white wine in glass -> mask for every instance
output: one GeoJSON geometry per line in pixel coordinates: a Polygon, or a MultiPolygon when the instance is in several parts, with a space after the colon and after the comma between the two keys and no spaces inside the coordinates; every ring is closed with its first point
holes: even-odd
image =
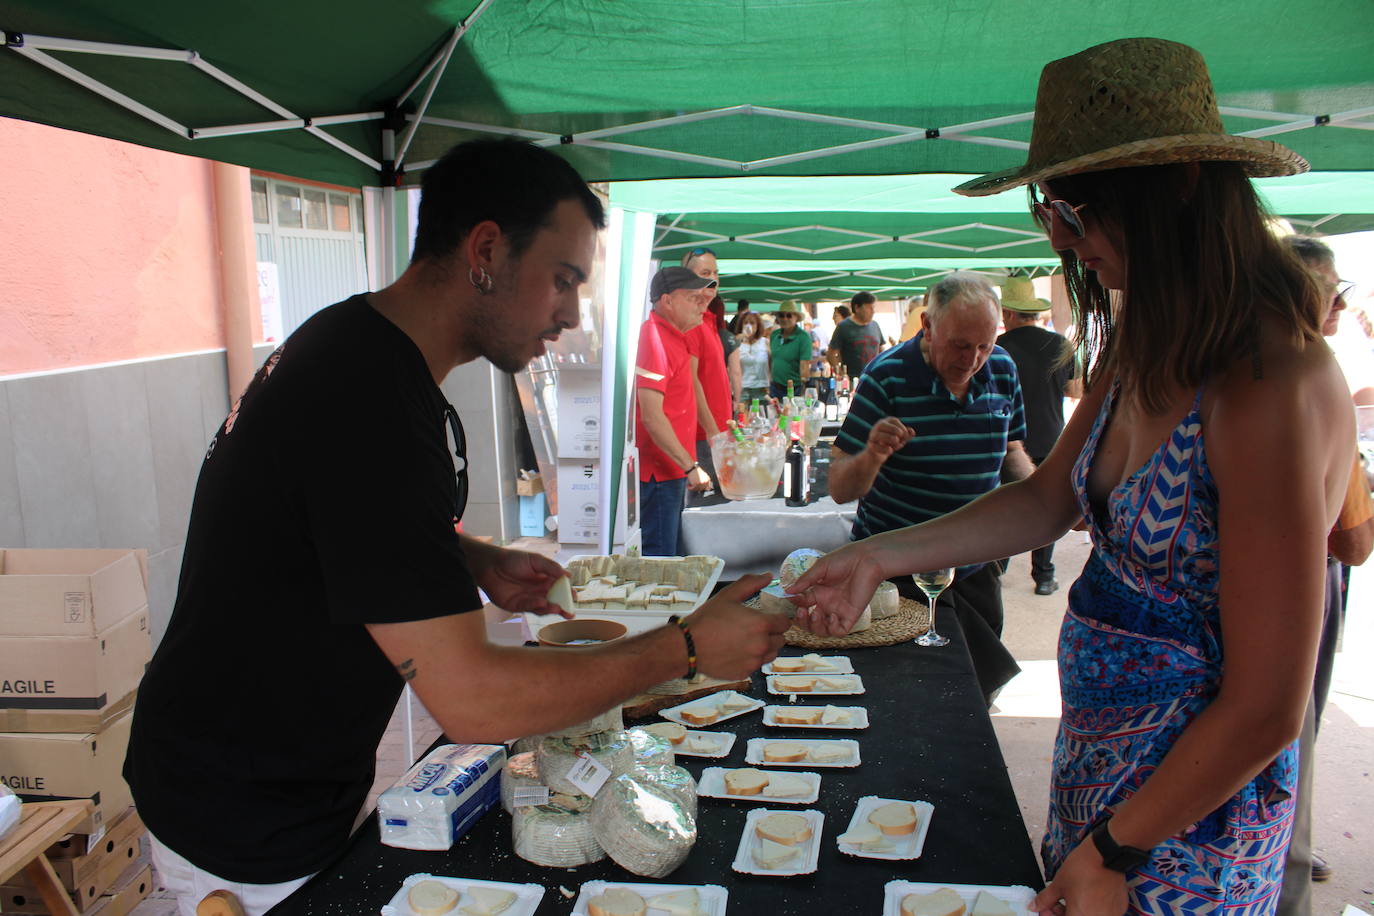
{"type": "Polygon", "coordinates": [[[938,634],[935,628],[935,612],[937,599],[951,583],[954,577],[954,570],[949,568],[914,574],[914,578],[917,585],[929,600],[929,623],[927,631],[915,640],[916,645],[927,647],[938,647],[947,645],[950,640],[938,634]]]}

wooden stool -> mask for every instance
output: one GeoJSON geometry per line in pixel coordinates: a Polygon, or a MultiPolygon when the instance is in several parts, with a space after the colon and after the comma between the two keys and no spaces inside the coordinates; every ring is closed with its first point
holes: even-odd
{"type": "Polygon", "coordinates": [[[226,890],[216,890],[207,895],[197,906],[196,912],[197,916],[245,916],[245,912],[238,900],[232,893],[226,890]]]}
{"type": "Polygon", "coordinates": [[[0,885],[22,871],[39,893],[49,913],[55,916],[79,916],[79,912],[63,887],[45,853],[48,847],[70,833],[82,821],[91,815],[94,809],[91,800],[80,800],[34,803],[25,803],[21,809],[21,822],[0,843],[0,885]]]}

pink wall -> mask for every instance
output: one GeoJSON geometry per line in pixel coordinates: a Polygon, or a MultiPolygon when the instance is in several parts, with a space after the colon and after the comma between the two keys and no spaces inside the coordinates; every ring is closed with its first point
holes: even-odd
{"type": "Polygon", "coordinates": [[[0,117],[0,173],[6,180],[0,223],[0,374],[40,371],[223,347],[225,343],[211,169],[208,161],[0,117]]]}

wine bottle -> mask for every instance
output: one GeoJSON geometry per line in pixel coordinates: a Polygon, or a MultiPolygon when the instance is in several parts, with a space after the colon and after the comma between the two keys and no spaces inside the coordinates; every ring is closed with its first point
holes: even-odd
{"type": "Polygon", "coordinates": [[[791,443],[787,451],[784,469],[784,486],[785,504],[790,507],[802,507],[806,505],[809,491],[807,450],[803,444],[801,437],[801,422],[799,417],[793,417],[791,425],[791,443]]]}
{"type": "Polygon", "coordinates": [[[828,380],[828,396],[825,402],[825,420],[834,422],[838,419],[838,408],[835,379],[833,377],[828,380]]]}

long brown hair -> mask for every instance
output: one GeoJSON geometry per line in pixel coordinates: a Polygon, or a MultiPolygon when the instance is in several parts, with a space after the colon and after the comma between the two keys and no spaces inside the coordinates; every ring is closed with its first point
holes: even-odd
{"type": "Polygon", "coordinates": [[[1061,177],[1048,183],[1054,196],[1084,207],[1083,218],[1095,221],[1118,240],[1125,263],[1126,284],[1116,300],[1068,250],[1059,252],[1077,331],[1078,357],[1090,384],[1115,371],[1124,392],[1153,414],[1165,410],[1175,387],[1195,389],[1239,359],[1259,360],[1261,319],[1268,318],[1298,346],[1320,340],[1321,296],[1307,270],[1269,231],[1261,200],[1237,163],[1198,163],[1195,182],[1187,164],[1133,167],[1061,177]]]}

